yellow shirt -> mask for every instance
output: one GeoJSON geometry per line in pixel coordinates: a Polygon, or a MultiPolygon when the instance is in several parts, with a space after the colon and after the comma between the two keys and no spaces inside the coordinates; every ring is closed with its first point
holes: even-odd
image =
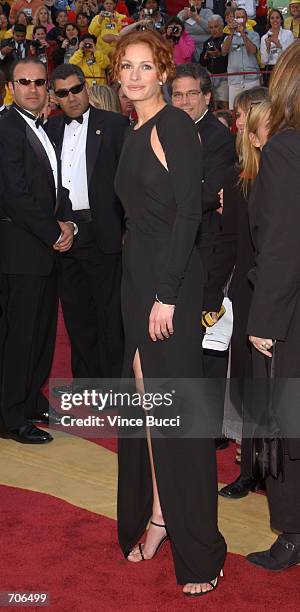
{"type": "MultiPolygon", "coordinates": [[[[33,38],[33,30],[34,26],[32,25],[28,25],[26,31],[26,39],[28,40],[32,40],[33,38]]],[[[8,39],[13,38],[13,28],[11,28],[5,32],[4,39],[8,39]]]]}
{"type": "MultiPolygon", "coordinates": [[[[246,29],[250,31],[250,30],[254,30],[253,29],[256,24],[256,21],[251,19],[248,19],[246,23],[246,29]]],[[[228,35],[229,33],[230,35],[230,30],[228,25],[226,25],[223,30],[224,33],[228,35]]]]}
{"type": "Polygon", "coordinates": [[[294,19],[291,17],[287,17],[284,21],[284,29],[286,29],[292,31],[293,34],[296,39],[299,38],[300,38],[300,19],[294,19]]]}
{"type": "Polygon", "coordinates": [[[115,10],[114,15],[114,19],[108,18],[104,18],[100,24],[99,21],[99,15],[96,15],[92,20],[89,27],[89,33],[94,35],[97,39],[97,48],[105,49],[104,45],[107,47],[105,52],[108,52],[108,49],[113,50],[116,42],[106,43],[102,40],[104,35],[108,35],[107,34],[116,36],[116,40],[117,42],[117,37],[123,26],[126,25],[126,21],[123,23],[126,19],[126,15],[118,13],[115,10]]]}
{"type": "Polygon", "coordinates": [[[79,66],[82,70],[86,78],[88,85],[91,86],[95,84],[99,85],[106,84],[107,82],[105,71],[105,68],[109,65],[110,61],[107,55],[103,53],[98,48],[94,54],[90,53],[85,53],[80,49],[78,49],[69,60],[69,63],[75,65],[79,66]]]}

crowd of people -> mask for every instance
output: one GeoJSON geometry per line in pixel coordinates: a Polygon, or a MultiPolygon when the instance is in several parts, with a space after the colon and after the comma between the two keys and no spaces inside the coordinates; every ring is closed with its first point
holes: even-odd
{"type": "Polygon", "coordinates": [[[175,15],[167,15],[168,5],[151,0],[142,3],[105,0],[100,9],[94,0],[44,5],[38,0],[17,0],[2,14],[12,22],[12,31],[1,42],[0,101],[0,267],[1,435],[18,443],[41,444],[52,442],[52,435],[37,424],[61,424],[61,414],[55,411],[42,391],[52,366],[59,298],[71,346],[72,384],[54,389],[57,395],[132,376],[141,397],[147,393],[151,380],[185,381],[174,409],[191,416],[195,407],[204,423],[207,410],[205,388],[214,389],[214,406],[224,414],[223,435],[152,435],[147,429],[141,437],[119,436],[118,534],[122,551],[130,563],[151,560],[165,542],[170,540],[177,580],[188,597],[202,596],[217,588],[226,557],[226,543],[218,528],[216,449],[226,446],[226,437],[241,442],[241,475],[221,490],[220,495],[235,500],[263,486],[269,499],[271,526],[281,533],[269,550],[248,554],[248,561],[268,570],[282,570],[300,562],[300,455],[296,408],[297,388],[287,382],[300,376],[299,335],[298,183],[300,154],[300,42],[295,42],[296,0],[292,0],[286,22],[276,7],[263,14],[263,4],[246,3],[248,9],[192,0],[175,15]],[[222,350],[205,343],[206,335],[227,317],[224,296],[232,303],[232,329],[222,350]],[[269,69],[263,82],[259,72],[259,60],[269,69]],[[139,542],[148,524],[146,540],[139,542]]]}
{"type": "MultiPolygon", "coordinates": [[[[0,66],[7,78],[13,61],[29,56],[36,56],[45,63],[50,77],[55,67],[63,63],[77,64],[83,71],[90,86],[112,83],[112,56],[118,39],[133,29],[153,29],[161,34],[171,47],[175,64],[199,62],[208,69],[214,80],[215,101],[220,108],[233,108],[234,97],[241,91],[258,85],[263,71],[264,85],[268,84],[269,75],[284,49],[300,36],[300,0],[291,0],[281,12],[272,2],[269,6],[264,0],[258,3],[218,0],[181,0],[176,3],[153,0],[105,0],[99,4],[96,0],[74,0],[74,2],[33,0],[11,0],[0,3],[0,66]]],[[[10,104],[11,98],[7,88],[5,103],[10,104]]]]}

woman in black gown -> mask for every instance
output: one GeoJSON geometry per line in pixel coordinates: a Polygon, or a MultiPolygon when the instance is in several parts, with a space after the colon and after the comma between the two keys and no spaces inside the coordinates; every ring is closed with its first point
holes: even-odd
{"type": "MultiPolygon", "coordinates": [[[[174,69],[170,48],[157,33],[147,31],[127,34],[118,42],[114,59],[115,74],[127,96],[134,102],[138,117],[137,125],[130,129],[124,145],[116,179],[116,189],[126,211],[127,233],[124,247],[122,301],[125,336],[124,376],[130,376],[133,367],[136,379],[165,378],[199,379],[202,375],[202,356],[200,326],[203,294],[203,273],[200,257],[194,243],[201,218],[202,153],[195,125],[186,113],[165,104],[161,90],[163,84],[174,69]]],[[[170,539],[177,580],[187,595],[201,595],[215,588],[225,560],[226,544],[217,527],[217,481],[214,439],[155,437],[139,439],[119,439],[118,529],[121,547],[128,560],[134,562],[151,559],[163,540],[170,539]],[[151,519],[145,542],[137,545],[147,526],[151,519]]]]}

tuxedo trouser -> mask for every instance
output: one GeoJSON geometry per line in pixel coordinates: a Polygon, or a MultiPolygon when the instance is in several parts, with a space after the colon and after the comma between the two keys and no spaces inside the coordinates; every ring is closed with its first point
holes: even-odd
{"type": "Polygon", "coordinates": [[[120,378],[123,358],[123,332],[120,297],[121,275],[121,253],[108,254],[101,251],[96,242],[92,223],[82,223],[78,222],[79,231],[72,248],[61,259],[59,290],[65,323],[71,343],[72,372],[74,379],[80,378],[89,380],[103,378],[120,378]]]}
{"type": "Polygon", "coordinates": [[[271,475],[266,480],[266,485],[270,514],[270,522],[272,529],[289,533],[300,533],[300,459],[291,459],[286,451],[284,458],[284,478],[280,475],[278,479],[274,479],[271,475]]]}
{"type": "Polygon", "coordinates": [[[58,299],[56,266],[49,276],[21,275],[2,274],[2,292],[3,314],[0,320],[1,380],[1,409],[2,425],[7,430],[16,429],[27,423],[26,418],[37,417],[49,407],[48,401],[41,391],[41,387],[49,376],[53,358],[55,343],[57,320],[58,299]]]}

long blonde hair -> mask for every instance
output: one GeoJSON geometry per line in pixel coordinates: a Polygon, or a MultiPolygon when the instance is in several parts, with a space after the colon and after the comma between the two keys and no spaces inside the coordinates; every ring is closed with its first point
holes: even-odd
{"type": "Polygon", "coordinates": [[[257,135],[258,130],[263,122],[267,122],[270,116],[271,105],[269,100],[266,99],[258,103],[252,103],[248,112],[247,116],[241,144],[242,166],[242,170],[240,178],[244,195],[247,196],[250,187],[258,174],[261,154],[261,150],[252,143],[250,138],[250,134],[257,135]]]}
{"type": "Polygon", "coordinates": [[[271,76],[269,89],[269,93],[272,105],[272,114],[270,132],[270,136],[283,128],[290,127],[300,131],[300,42],[298,39],[284,51],[273,70],[271,76]]]}
{"type": "Polygon", "coordinates": [[[115,90],[111,87],[107,85],[93,85],[88,91],[89,99],[90,103],[96,108],[108,111],[111,111],[121,113],[121,107],[118,95],[115,90]]]}

